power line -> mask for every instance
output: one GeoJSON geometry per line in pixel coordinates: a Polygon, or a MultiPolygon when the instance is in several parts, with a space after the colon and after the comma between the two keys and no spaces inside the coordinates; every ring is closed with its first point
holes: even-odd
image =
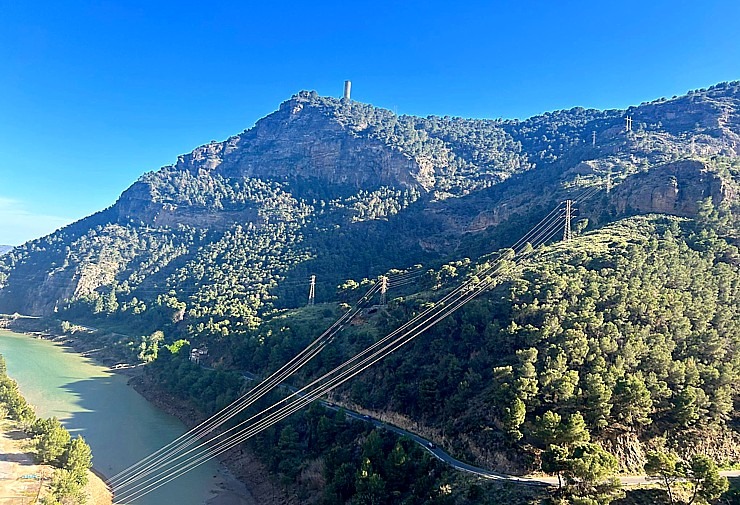
{"type": "MultiPolygon", "coordinates": [[[[279,411],[269,415],[266,419],[260,420],[252,429],[246,428],[222,442],[208,454],[197,456],[186,463],[181,464],[168,475],[141,488],[134,492],[130,492],[124,499],[134,500],[158,488],[182,474],[212,458],[215,457],[302,408],[317,398],[340,385],[363,371],[370,366],[407,343],[430,327],[437,323],[489,287],[493,281],[490,276],[477,290],[468,290],[465,297],[461,299],[455,304],[435,304],[435,308],[441,306],[444,310],[433,320],[428,320],[425,326],[417,328],[413,334],[408,333],[373,354],[344,372],[321,388],[306,394],[302,393],[321,378],[290,396],[295,398],[291,404],[283,406],[279,411]]],[[[548,235],[540,233],[534,242],[544,243],[551,238],[558,228],[557,226],[548,235]]],[[[492,274],[501,266],[499,261],[492,274]]],[[[284,399],[273,406],[274,407],[288,400],[284,399]]],[[[376,347],[377,342],[366,351],[376,347]]],[[[461,290],[462,286],[452,292],[461,290]]],[[[518,261],[528,256],[524,255],[518,261]]],[[[258,416],[253,416],[247,422],[258,416]]],[[[504,258],[503,254],[499,259],[504,258]]],[[[324,378],[330,374],[325,374],[324,378]]]]}
{"type": "Polygon", "coordinates": [[[193,444],[196,440],[212,431],[235,416],[260,398],[299,369],[319,353],[330,340],[359,313],[361,309],[370,299],[377,289],[377,285],[373,285],[364,296],[360,298],[353,308],[346,312],[316,339],[300,353],[278,370],[265,379],[253,389],[213,416],[162,448],[112,477],[109,481],[113,486],[123,486],[135,479],[152,472],[152,468],[166,460],[178,451],[193,444]]]}
{"type": "MultiPolygon", "coordinates": [[[[560,208],[560,204],[559,206],[537,225],[527,234],[521,239],[517,243],[514,247],[518,247],[524,245],[527,239],[532,239],[533,242],[537,244],[542,243],[538,241],[545,239],[543,240],[548,240],[552,237],[553,233],[557,231],[558,226],[556,220],[560,219],[558,210],[560,208]],[[541,230],[536,234],[533,234],[539,229],[541,230]],[[550,221],[548,224],[547,221],[545,221],[549,219],[550,221]],[[543,223],[545,223],[545,225],[543,228],[543,223]]],[[[418,316],[413,320],[408,322],[398,329],[391,334],[386,337],[386,339],[391,338],[399,331],[405,330],[405,328],[416,323],[417,323],[416,330],[419,330],[420,326],[418,324],[420,320],[422,325],[426,322],[419,318],[422,316],[427,317],[428,313],[431,308],[418,316]]],[[[454,290],[444,298],[442,299],[444,300],[434,305],[435,309],[437,307],[444,306],[445,301],[443,301],[451,296],[452,295],[453,297],[455,293],[460,293],[467,283],[464,283],[464,284],[454,290]]],[[[223,451],[224,450],[228,450],[228,448],[230,448],[225,446],[223,441],[219,443],[218,449],[215,449],[216,451],[221,450],[222,453],[223,451]]],[[[495,265],[497,269],[500,264],[500,262],[504,257],[503,255],[499,257],[499,259],[493,264],[495,265]]],[[[301,393],[309,387],[310,387],[316,384],[316,380],[313,383],[308,386],[304,387],[299,393],[301,393]]],[[[475,288],[471,290],[469,290],[469,294],[470,293],[476,294],[476,290],[475,288]]],[[[144,491],[145,490],[140,489],[141,487],[141,483],[138,487],[137,485],[138,492],[144,491]]],[[[477,290],[479,292],[486,288],[488,286],[487,285],[482,288],[477,290]]],[[[147,492],[154,489],[150,489],[151,485],[144,489],[148,489],[146,493],[147,492]]],[[[357,370],[356,372],[351,375],[352,376],[356,375],[356,373],[358,373],[362,370],[357,370]]],[[[340,384],[336,384],[332,386],[329,388],[332,389],[337,386],[340,384]]],[[[372,346],[368,349],[372,349],[378,345],[376,344],[372,346]]],[[[281,419],[288,415],[290,415],[291,411],[284,416],[279,419],[281,419]]],[[[333,372],[336,372],[336,370],[341,369],[341,366],[334,370],[333,372]]],[[[280,403],[284,403],[285,400],[282,401],[275,405],[279,405],[280,403]]],[[[490,274],[491,267],[487,268],[490,274]]],[[[300,405],[296,408],[302,408],[303,405],[300,405]]],[[[423,331],[427,328],[425,327],[419,331],[423,331]]],[[[446,317],[447,313],[446,313],[441,317],[446,317]]],[[[390,352],[393,352],[394,348],[391,348],[390,352]]],[[[307,401],[309,402],[313,400],[313,398],[312,398],[307,401]]],[[[419,332],[415,334],[414,333],[414,337],[419,333],[421,332],[419,332]]],[[[130,497],[130,493],[133,491],[129,491],[129,499],[130,497]]],[[[453,310],[456,310],[457,307],[454,307],[453,310]]],[[[384,356],[381,356],[377,359],[380,359],[384,356]]],[[[241,440],[240,440],[235,443],[240,443],[241,440]]],[[[176,476],[180,474],[179,473],[174,477],[171,478],[176,478],[176,476]]],[[[319,397],[322,394],[324,393],[319,393],[319,397]]],[[[345,376],[348,372],[344,372],[345,376]]],[[[399,345],[402,345],[406,342],[404,342],[399,345]]],[[[352,360],[351,360],[347,363],[351,363],[352,360]]],[[[327,375],[326,374],[323,378],[327,377],[327,375]]],[[[254,417],[249,419],[251,420],[255,418],[254,417]]],[[[212,456],[216,453],[213,453],[211,457],[214,457],[212,456]]],[[[182,468],[180,468],[178,471],[182,470],[182,468]]],[[[433,322],[432,325],[437,323],[433,322]]],[[[371,363],[366,366],[370,366],[371,363]]],[[[248,422],[250,420],[248,420],[244,422],[248,422]]],[[[137,497],[139,496],[135,496],[134,499],[137,497]]],[[[348,378],[344,380],[348,380],[349,376],[348,378]]],[[[292,395],[290,396],[296,396],[294,395],[296,394],[292,395]]],[[[465,302],[462,303],[466,303],[467,299],[465,302]]],[[[360,365],[356,365],[354,366],[358,366],[360,365]]],[[[243,431],[239,433],[243,433],[243,431]]],[[[219,435],[219,437],[221,436],[223,435],[219,435]]],[[[184,464],[188,464],[187,462],[184,464]]],[[[162,485],[164,484],[160,484],[158,485],[162,485]]],[[[276,421],[273,422],[277,422],[277,419],[276,421]]],[[[357,357],[353,358],[354,359],[357,357]]],[[[345,365],[346,367],[346,362],[345,365]]],[[[263,413],[265,412],[264,410],[263,413]]],[[[253,435],[248,435],[251,436],[253,435]]]]}
{"type": "Polygon", "coordinates": [[[315,299],[315,291],[316,279],[316,275],[311,275],[310,280],[310,286],[308,298],[308,305],[314,305],[315,299]]]}

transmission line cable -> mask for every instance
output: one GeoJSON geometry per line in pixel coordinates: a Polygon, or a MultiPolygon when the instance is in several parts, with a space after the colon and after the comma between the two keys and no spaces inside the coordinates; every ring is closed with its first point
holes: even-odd
{"type": "Polygon", "coordinates": [[[195,440],[212,431],[238,414],[270,391],[278,384],[294,373],[319,353],[333,336],[355,317],[361,308],[372,296],[379,287],[376,283],[368,291],[350,310],[346,312],[326,330],[302,351],[279,369],[265,379],[257,386],[236,400],[213,416],[206,420],[157,451],[113,476],[109,481],[114,486],[123,486],[144,471],[142,467],[150,467],[170,457],[172,453],[192,444],[195,440]]]}
{"type": "MultiPolygon", "coordinates": [[[[426,320],[419,321],[419,317],[427,315],[423,313],[416,318],[417,326],[413,330],[397,339],[359,364],[356,364],[335,378],[330,383],[307,395],[303,394],[306,389],[313,386],[317,383],[336,371],[342,368],[343,365],[321,378],[290,396],[289,398],[297,395],[301,395],[293,407],[288,406],[288,411],[284,410],[282,414],[272,414],[272,418],[261,421],[260,430],[266,427],[265,422],[272,423],[277,422],[296,410],[301,408],[326,392],[336,387],[374,363],[407,342],[405,339],[408,335],[413,338],[433,325],[448,315],[488,287],[494,281],[489,278],[485,283],[480,283],[472,289],[468,295],[461,298],[440,313],[426,320]],[[275,416],[279,416],[278,420],[275,416]]],[[[515,248],[525,244],[529,241],[533,242],[535,245],[539,245],[542,235],[548,235],[544,240],[548,240],[557,232],[558,226],[557,221],[552,221],[553,214],[557,213],[560,206],[558,206],[527,234],[514,245],[515,248]],[[549,218],[551,222],[545,223],[549,218]]],[[[217,449],[210,451],[211,457],[213,457],[228,449],[233,445],[227,441],[221,441],[217,449]]],[[[441,301],[434,305],[436,307],[445,304],[445,300],[457,293],[469,283],[465,283],[455,290],[441,301]]],[[[490,267],[482,272],[477,273],[476,275],[484,274],[489,276],[497,271],[501,261],[496,261],[497,268],[492,271],[490,267]]],[[[400,330],[405,329],[412,321],[393,332],[382,341],[391,338],[400,330]]],[[[238,440],[231,443],[241,443],[244,439],[237,434],[238,440]]],[[[174,470],[181,472],[171,478],[175,478],[182,473],[183,468],[174,470]]],[[[265,411],[244,422],[245,423],[264,413],[265,411]]],[[[135,489],[123,494],[129,496],[135,489]]],[[[377,343],[368,349],[371,350],[377,346],[377,343]]],[[[245,433],[245,428],[238,433],[245,433]]],[[[247,432],[247,438],[252,435],[247,432]]],[[[556,220],[561,216],[555,216],[556,220]]],[[[367,350],[357,356],[369,351],[367,350]]],[[[284,400],[277,404],[284,403],[284,400]]],[[[152,489],[145,489],[147,492],[152,489]]],[[[201,459],[197,463],[203,460],[201,455],[201,459]]],[[[139,492],[144,491],[140,489],[139,492]]]]}

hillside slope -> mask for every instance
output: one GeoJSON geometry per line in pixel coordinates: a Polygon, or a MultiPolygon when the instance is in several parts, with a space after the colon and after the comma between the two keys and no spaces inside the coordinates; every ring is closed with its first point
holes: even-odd
{"type": "MultiPolygon", "coordinates": [[[[694,220],[656,215],[624,218],[595,231],[537,250],[515,270],[506,269],[496,286],[331,394],[331,401],[421,434],[465,461],[514,475],[545,470],[551,443],[566,447],[589,439],[616,456],[622,471],[642,474],[648,450],[660,448],[688,458],[699,452],[722,464],[733,464],[740,460],[740,395],[740,256],[737,239],[740,227],[704,201],[694,220]]],[[[371,437],[346,438],[352,427],[338,415],[317,405],[263,432],[249,444],[280,478],[311,496],[323,495],[324,503],[341,503],[331,497],[335,492],[346,498],[365,492],[361,470],[368,468],[389,480],[387,457],[367,448],[371,437]],[[308,470],[325,478],[325,484],[314,489],[303,478],[308,470]],[[355,472],[339,471],[340,465],[349,465],[355,472]]],[[[209,413],[219,408],[229,370],[269,373],[281,366],[333,322],[343,309],[333,302],[272,314],[255,331],[210,343],[210,362],[220,364],[218,372],[206,372],[188,361],[188,352],[165,353],[147,369],[152,380],[209,413]]],[[[308,383],[413,318],[460,283],[479,274],[478,265],[461,260],[425,274],[410,286],[391,291],[388,305],[370,307],[330,342],[326,349],[290,380],[296,386],[308,383]]],[[[390,447],[394,443],[391,435],[383,431],[374,436],[390,447]]],[[[387,481],[388,489],[400,489],[405,480],[387,481]]]]}
{"type": "Polygon", "coordinates": [[[57,312],[78,319],[112,318],[149,332],[165,322],[187,324],[191,331],[223,335],[255,326],[265,311],[304,304],[310,274],[318,275],[316,300],[333,300],[336,286],[347,278],[373,277],[391,268],[405,268],[418,263],[437,264],[463,256],[476,257],[508,242],[526,225],[537,221],[554,202],[610,179],[618,190],[580,210],[595,225],[627,212],[663,212],[692,216],[698,200],[711,197],[715,205],[737,200],[740,83],[727,83],[670,100],[663,99],[624,110],[597,111],[578,108],[516,121],[400,116],[373,106],[300,92],[251,128],[222,142],[212,142],[178,158],[175,164],[147,174],[127,189],[113,206],[43,238],[25,244],[0,260],[0,311],[47,315],[57,312]],[[634,117],[634,132],[624,132],[624,114],[634,117]]]}
{"type": "MultiPolygon", "coordinates": [[[[117,361],[149,361],[148,378],[209,414],[228,403],[245,386],[238,369],[264,374],[277,369],[347,309],[377,276],[395,268],[408,274],[385,306],[368,310],[294,379],[297,384],[334,366],[434,303],[499,249],[511,245],[564,198],[579,200],[572,224],[576,239],[535,251],[531,259],[490,291],[431,329],[407,347],[337,391],[335,400],[419,431],[463,459],[506,472],[538,471],[552,445],[594,440],[618,457],[623,469],[640,470],[647,448],[664,446],[687,456],[698,450],[726,462],[738,462],[738,437],[740,236],[740,83],[734,82],[621,110],[570,109],[518,121],[402,116],[368,105],[300,92],[254,126],[222,142],[212,142],[137,180],[111,207],[0,257],[0,312],[43,315],[73,333],[83,324],[103,330],[83,332],[90,347],[102,348],[117,361]],[[208,347],[212,372],[188,361],[187,345],[208,347]],[[316,305],[306,306],[311,275],[316,275],[316,305]],[[625,131],[624,116],[633,117],[633,131],[625,131]]],[[[267,431],[252,442],[270,468],[312,497],[326,490],[326,503],[339,503],[361,492],[367,473],[410,495],[421,488],[442,498],[443,471],[413,449],[329,417],[317,407],[267,431]],[[398,473],[398,458],[414,462],[414,472],[398,473]]]]}

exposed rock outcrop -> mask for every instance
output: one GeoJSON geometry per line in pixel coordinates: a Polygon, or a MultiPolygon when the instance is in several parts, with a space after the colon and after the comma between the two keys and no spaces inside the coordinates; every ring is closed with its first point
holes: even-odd
{"type": "Polygon", "coordinates": [[[721,177],[703,162],[686,160],[667,164],[633,176],[616,188],[611,199],[620,213],[662,213],[688,217],[696,215],[699,201],[711,197],[713,204],[717,206],[726,199],[734,199],[738,197],[735,186],[721,177]]]}
{"type": "MultiPolygon", "coordinates": [[[[227,177],[257,177],[278,180],[298,178],[356,189],[372,189],[382,186],[431,189],[434,183],[434,169],[426,159],[416,159],[392,148],[380,141],[358,133],[330,116],[317,106],[309,105],[308,94],[302,93],[283,103],[277,111],[258,121],[254,127],[223,142],[215,142],[199,147],[189,154],[180,156],[175,166],[177,170],[187,170],[195,175],[212,172],[227,177]]],[[[346,107],[352,107],[352,102],[347,102],[346,107]]]]}

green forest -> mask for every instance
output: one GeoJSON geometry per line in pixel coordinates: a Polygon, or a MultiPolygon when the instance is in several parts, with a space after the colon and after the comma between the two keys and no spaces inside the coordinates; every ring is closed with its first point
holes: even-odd
{"type": "MultiPolygon", "coordinates": [[[[572,240],[543,248],[495,287],[341,389],[332,400],[349,405],[360,405],[374,413],[394,413],[422,424],[447,450],[481,466],[563,474],[564,482],[581,482],[583,478],[564,462],[600,456],[604,468],[590,477],[598,482],[619,470],[642,473],[651,446],[669,454],[691,454],[699,440],[711,439],[701,447],[712,454],[712,464],[737,465],[737,393],[740,380],[740,306],[740,258],[737,247],[728,242],[738,231],[707,202],[696,221],[655,215],[625,219],[572,240]],[[630,446],[638,454],[618,460],[603,448],[622,453],[630,446]]],[[[332,304],[277,315],[246,334],[231,337],[226,348],[227,368],[267,374],[292,357],[339,314],[332,304]]],[[[295,379],[296,386],[345,359],[402,323],[475,269],[468,262],[443,267],[446,276],[428,274],[418,282],[436,287],[396,298],[360,325],[349,328],[295,379]]],[[[220,392],[240,393],[238,376],[225,371],[205,372],[187,360],[187,352],[166,353],[151,370],[154,379],[210,414],[229,402],[220,392]]],[[[304,444],[304,460],[271,467],[291,483],[300,486],[299,469],[321,469],[330,489],[337,470],[314,462],[319,453],[309,456],[315,442],[311,416],[337,423],[336,418],[317,409],[253,440],[254,452],[282,460],[283,436],[304,444]]],[[[621,496],[617,490],[603,484],[587,493],[613,499],[621,496]]],[[[364,450],[358,434],[358,453],[364,450]]]]}
{"type": "MultiPolygon", "coordinates": [[[[612,477],[619,472],[650,473],[662,487],[656,500],[689,502],[737,499],[716,470],[740,465],[740,252],[740,161],[733,145],[740,129],[740,81],[620,110],[570,109],[519,120],[403,116],[374,106],[300,92],[252,128],[221,142],[210,142],[175,163],[144,175],[109,208],[0,256],[0,313],[43,316],[42,322],[87,348],[103,348],[111,363],[143,364],[145,379],[209,416],[249,389],[241,372],[266,376],[290,359],[344,314],[383,274],[394,278],[385,305],[377,297],[290,381],[298,387],[382,338],[476,276],[566,198],[576,201],[571,219],[575,237],[565,242],[560,227],[551,239],[495,279],[495,285],[389,357],[332,393],[328,401],[420,430],[438,446],[468,463],[512,474],[547,473],[559,477],[557,489],[513,492],[454,473],[411,441],[352,420],[338,410],[315,405],[247,442],[284,487],[311,503],[527,503],[547,499],[586,503],[631,502],[638,494],[621,490],[612,477]],[[209,348],[204,368],[188,360],[190,348],[209,348]],[[634,117],[634,131],[625,131],[624,114],[634,117]],[[316,275],[315,296],[309,304],[309,279],[316,275]],[[275,158],[276,145],[285,149],[284,158],[275,158]]],[[[53,421],[29,422],[40,430],[57,431],[53,421]]]]}

